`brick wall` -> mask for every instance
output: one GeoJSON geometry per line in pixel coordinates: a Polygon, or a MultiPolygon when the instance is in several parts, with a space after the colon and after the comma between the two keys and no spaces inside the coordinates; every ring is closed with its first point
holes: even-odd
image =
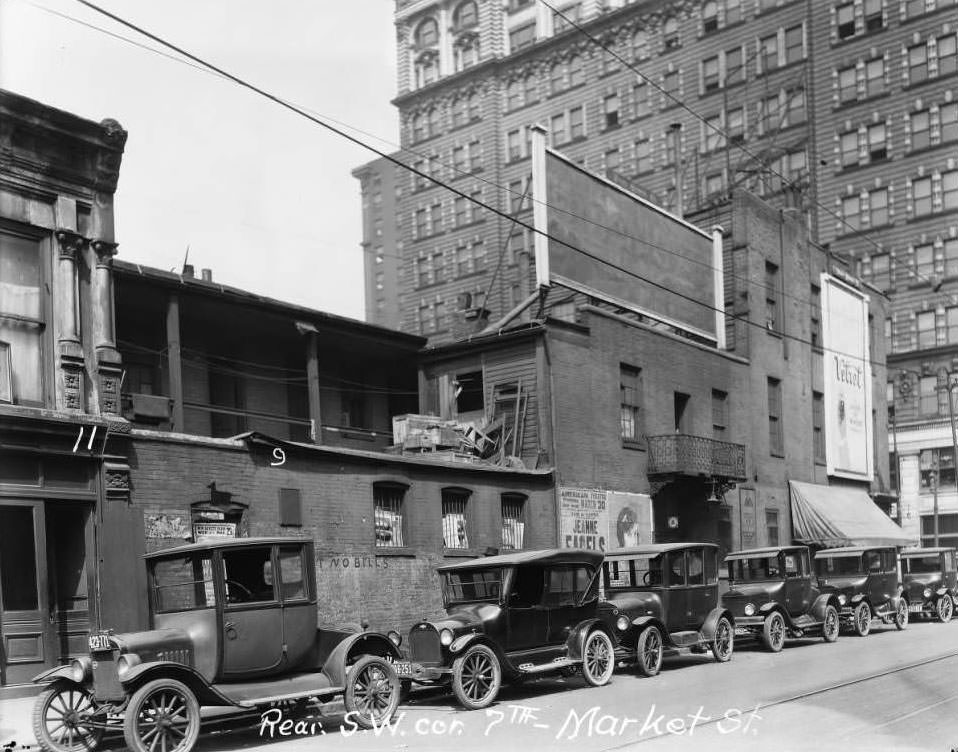
{"type": "MultiPolygon", "coordinates": [[[[214,481],[218,490],[233,494],[232,500],[249,505],[247,515],[249,535],[307,535],[315,539],[321,620],[370,623],[372,629],[405,628],[421,617],[442,613],[435,567],[457,559],[443,548],[441,521],[441,489],[452,485],[472,491],[468,502],[471,549],[457,554],[475,556],[501,544],[501,492],[518,492],[526,495],[524,548],[542,548],[555,545],[555,511],[551,477],[519,472],[489,472],[462,467],[390,462],[387,458],[365,459],[337,453],[308,451],[292,456],[280,467],[271,467],[269,453],[261,449],[250,450],[240,442],[189,441],[137,435],[132,443],[130,458],[133,503],[147,515],[163,514],[189,521],[190,503],[209,499],[208,485],[214,481]],[[394,481],[408,486],[404,499],[406,548],[399,554],[375,548],[373,520],[373,482],[394,481]],[[303,512],[302,527],[280,527],[278,513],[279,488],[299,489],[303,512]]],[[[147,539],[148,551],[177,544],[184,540],[147,539]]],[[[129,562],[112,562],[105,566],[130,566],[129,562]]]]}

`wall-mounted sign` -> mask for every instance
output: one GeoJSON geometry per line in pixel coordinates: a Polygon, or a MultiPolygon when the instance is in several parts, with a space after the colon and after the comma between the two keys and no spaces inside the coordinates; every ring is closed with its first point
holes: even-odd
{"type": "Polygon", "coordinates": [[[196,541],[203,539],[214,538],[232,538],[236,537],[236,525],[233,523],[193,523],[193,534],[196,541]]]}
{"type": "Polygon", "coordinates": [[[669,529],[677,529],[679,526],[679,518],[676,516],[669,516],[667,522],[669,529]]]}
{"type": "Polygon", "coordinates": [[[755,542],[755,489],[740,488],[740,527],[741,547],[744,549],[752,547],[755,542]]]}
{"type": "Polygon", "coordinates": [[[145,537],[149,539],[175,538],[186,539],[190,537],[190,530],[186,520],[183,516],[162,514],[144,514],[145,537]]]}

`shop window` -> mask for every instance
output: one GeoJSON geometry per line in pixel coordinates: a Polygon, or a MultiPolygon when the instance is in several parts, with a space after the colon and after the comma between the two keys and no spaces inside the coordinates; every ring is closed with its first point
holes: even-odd
{"type": "Polygon", "coordinates": [[[404,523],[405,519],[404,510],[404,498],[407,487],[400,484],[380,482],[373,485],[374,506],[375,542],[376,547],[395,548],[405,546],[404,523]]]}
{"type": "MultiPolygon", "coordinates": [[[[938,546],[949,547],[958,547],[958,513],[939,513],[938,518],[938,546]]],[[[935,546],[934,535],[935,522],[934,515],[924,514],[921,518],[921,546],[926,547],[935,546]]]]}

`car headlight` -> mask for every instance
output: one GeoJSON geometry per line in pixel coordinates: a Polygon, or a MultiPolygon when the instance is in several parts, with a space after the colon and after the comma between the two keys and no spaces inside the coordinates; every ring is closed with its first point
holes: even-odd
{"type": "Polygon", "coordinates": [[[124,676],[135,666],[142,662],[136,654],[128,653],[120,656],[117,662],[117,673],[120,678],[124,676]]]}
{"type": "Polygon", "coordinates": [[[624,616],[619,616],[616,622],[616,626],[620,631],[624,631],[628,629],[630,625],[630,622],[628,618],[624,616]]]}
{"type": "Polygon", "coordinates": [[[71,677],[75,683],[83,683],[90,675],[92,668],[91,659],[86,656],[71,660],[70,667],[71,677]]]}
{"type": "Polygon", "coordinates": [[[926,598],[930,598],[932,594],[932,592],[930,588],[925,588],[923,592],[923,597],[926,598]]]}
{"type": "Polygon", "coordinates": [[[754,615],[756,609],[754,603],[748,603],[744,608],[744,613],[746,616],[750,616],[754,615]]]}
{"type": "Polygon", "coordinates": [[[847,596],[844,594],[840,594],[838,597],[838,601],[840,605],[844,606],[845,605],[847,600],[847,596]]]}
{"type": "Polygon", "coordinates": [[[452,642],[454,636],[452,631],[448,628],[442,630],[439,635],[441,644],[445,646],[449,646],[452,642]]]}
{"type": "Polygon", "coordinates": [[[387,638],[396,646],[399,647],[402,642],[402,637],[400,633],[394,630],[390,630],[387,634],[387,638]]]}

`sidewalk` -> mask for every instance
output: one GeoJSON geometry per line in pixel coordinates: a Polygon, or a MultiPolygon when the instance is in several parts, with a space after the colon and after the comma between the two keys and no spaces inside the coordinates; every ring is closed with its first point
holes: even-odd
{"type": "Polygon", "coordinates": [[[7,749],[19,749],[37,746],[32,729],[32,713],[35,700],[35,696],[21,698],[0,700],[0,747],[7,747],[7,749]]]}

